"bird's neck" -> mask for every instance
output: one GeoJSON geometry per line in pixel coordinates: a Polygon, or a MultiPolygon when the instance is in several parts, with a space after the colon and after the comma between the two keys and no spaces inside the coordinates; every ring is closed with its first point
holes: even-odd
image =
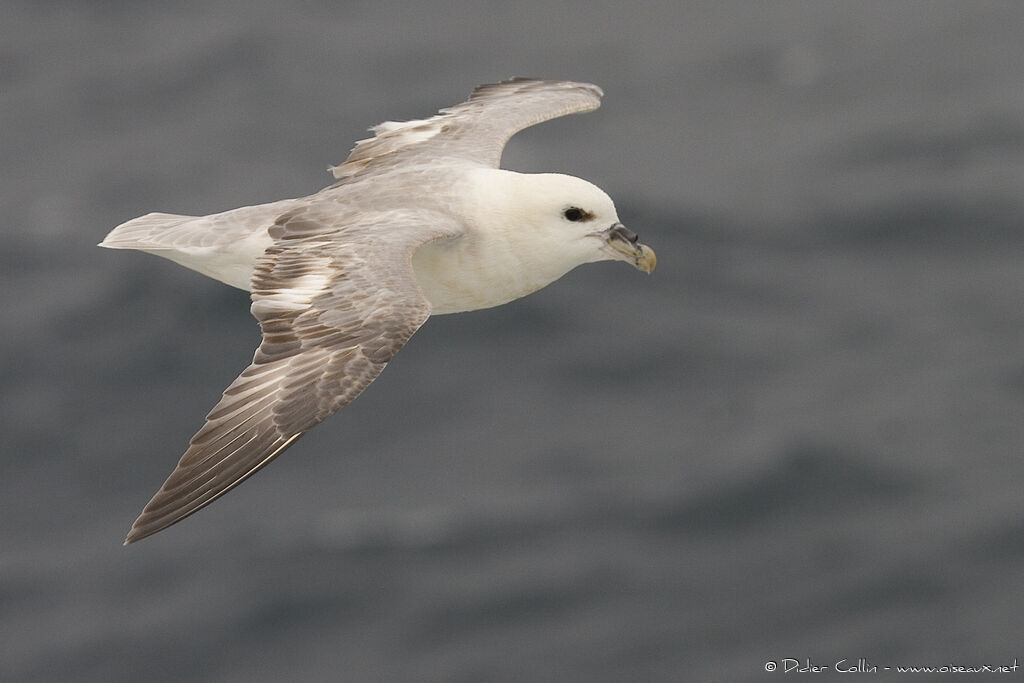
{"type": "Polygon", "coordinates": [[[460,312],[497,306],[534,292],[556,280],[580,263],[545,231],[523,220],[524,212],[517,205],[516,196],[521,190],[522,175],[506,171],[487,169],[470,176],[467,182],[473,186],[464,196],[471,198],[461,210],[468,218],[465,234],[458,238],[427,244],[414,253],[413,264],[417,279],[435,314],[460,312]]]}

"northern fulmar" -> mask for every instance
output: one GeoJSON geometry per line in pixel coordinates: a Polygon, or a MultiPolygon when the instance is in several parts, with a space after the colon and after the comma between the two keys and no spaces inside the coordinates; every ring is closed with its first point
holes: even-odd
{"type": "Polygon", "coordinates": [[[251,364],[228,386],[164,484],[145,507],[125,539],[126,545],[166,528],[217,499],[277,457],[306,432],[357,397],[429,316],[498,306],[541,289],[583,263],[620,259],[649,274],[657,264],[654,252],[620,222],[611,199],[592,183],[563,174],[526,174],[499,169],[503,147],[514,133],[549,119],[597,109],[603,92],[593,84],[517,78],[475,88],[468,100],[421,121],[385,122],[371,129],[374,137],[358,142],[345,162],[330,169],[337,181],[313,195],[200,216],[151,213],[126,222],[110,232],[99,246],[152,253],[251,293],[251,311],[261,327],[262,339],[251,364]]]}

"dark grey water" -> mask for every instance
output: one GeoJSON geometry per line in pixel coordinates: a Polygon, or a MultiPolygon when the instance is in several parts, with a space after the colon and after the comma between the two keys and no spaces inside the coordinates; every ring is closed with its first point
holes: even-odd
{"type": "Polygon", "coordinates": [[[781,678],[764,667],[787,657],[826,666],[863,657],[880,668],[873,680],[900,678],[883,666],[1024,664],[1024,231],[1024,7],[1012,2],[815,2],[800,3],[334,3],[7,3],[0,11],[0,209],[3,215],[0,501],[0,679],[14,681],[728,681],[781,678]],[[660,269],[649,278],[616,263],[584,267],[539,294],[500,309],[431,320],[368,392],[244,486],[184,523],[130,548],[119,546],[129,524],[170,470],[209,407],[248,360],[258,337],[244,294],[153,257],[94,248],[111,226],[147,211],[204,213],[316,191],[369,124],[426,115],[465,96],[473,85],[519,74],[593,81],[608,92],[602,110],[530,130],[512,142],[505,165],[521,170],[558,170],[592,178],[616,198],[622,218],[659,252],[660,269]]]}

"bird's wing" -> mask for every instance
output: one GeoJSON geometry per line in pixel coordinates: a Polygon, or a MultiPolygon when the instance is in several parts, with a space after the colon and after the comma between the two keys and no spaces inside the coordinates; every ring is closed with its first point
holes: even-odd
{"type": "Polygon", "coordinates": [[[373,128],[374,137],[358,142],[345,162],[331,169],[336,178],[342,179],[362,173],[371,168],[412,161],[417,156],[425,159],[456,158],[497,168],[503,149],[509,138],[522,129],[557,117],[594,110],[599,107],[603,93],[599,87],[585,83],[516,78],[495,84],[478,86],[466,102],[440,110],[439,114],[428,119],[403,122],[385,122],[373,128]]]}
{"type": "Polygon", "coordinates": [[[194,437],[174,471],[135,521],[124,543],[133,542],[163,529],[203,507],[236,486],[276,457],[308,430],[357,397],[430,315],[430,306],[416,283],[411,263],[412,252],[423,243],[458,235],[458,230],[442,216],[427,217],[406,212],[388,212],[350,226],[319,216],[314,208],[304,207],[283,214],[270,230],[275,242],[258,261],[252,283],[252,312],[261,326],[263,337],[252,362],[228,388],[194,437]]]}

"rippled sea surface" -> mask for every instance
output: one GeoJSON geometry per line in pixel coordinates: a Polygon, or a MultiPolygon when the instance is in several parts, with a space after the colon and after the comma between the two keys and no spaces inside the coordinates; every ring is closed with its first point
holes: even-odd
{"type": "Polygon", "coordinates": [[[817,681],[862,658],[885,680],[900,666],[1000,666],[1024,656],[1024,5],[997,2],[549,3],[222,2],[168,4],[11,2],[0,8],[0,206],[3,216],[0,391],[0,679],[7,681],[736,681],[778,678],[793,661],[827,667],[817,681]],[[110,227],[149,210],[199,214],[314,192],[370,124],[425,116],[463,99],[474,85],[514,75],[591,80],[607,91],[601,111],[532,128],[512,141],[504,162],[518,171],[563,171],[595,180],[616,199],[622,220],[658,251],[660,266],[650,278],[617,263],[583,267],[546,290],[503,308],[430,320],[365,395],[313,432],[258,476],[201,513],[141,543],[121,548],[128,525],[167,475],[220,392],[248,362],[259,337],[245,294],[148,255],[95,249],[110,227]]]}

